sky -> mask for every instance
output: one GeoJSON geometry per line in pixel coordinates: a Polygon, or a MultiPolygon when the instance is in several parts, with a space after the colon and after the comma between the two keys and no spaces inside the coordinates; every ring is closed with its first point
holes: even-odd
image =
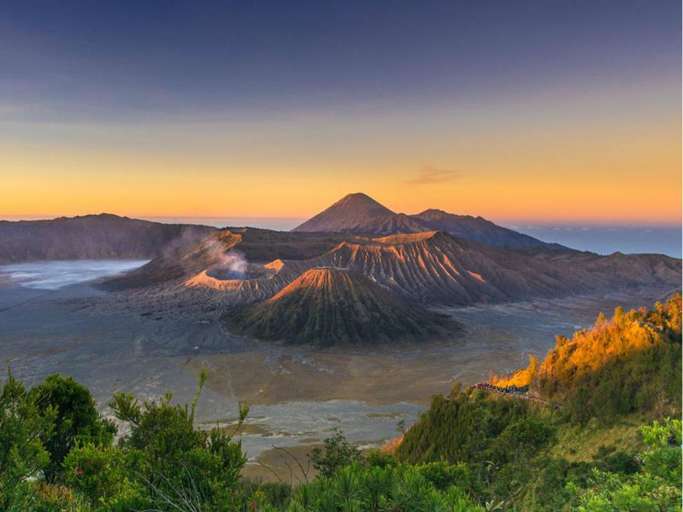
{"type": "Polygon", "coordinates": [[[681,216],[681,0],[394,1],[221,1],[9,1],[0,3],[0,217],[76,215],[106,211],[131,216],[307,218],[349,192],[365,192],[397,212],[416,213],[432,206],[456,213],[481,215],[497,222],[680,225],[681,216]]]}

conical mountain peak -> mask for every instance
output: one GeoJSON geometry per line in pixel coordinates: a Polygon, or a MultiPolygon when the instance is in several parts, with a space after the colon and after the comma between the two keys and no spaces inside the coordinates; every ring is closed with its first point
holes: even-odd
{"type": "Polygon", "coordinates": [[[405,215],[395,213],[364,193],[353,193],[347,195],[328,208],[297,227],[293,231],[320,232],[342,232],[362,234],[385,234],[401,232],[412,232],[421,231],[425,228],[417,221],[405,215]]]}
{"type": "Polygon", "coordinates": [[[348,194],[334,204],[329,208],[347,208],[376,210],[385,213],[394,213],[376,200],[366,194],[360,192],[348,194]]]}
{"type": "Polygon", "coordinates": [[[408,302],[363,275],[339,268],[327,267],[317,267],[308,270],[271,298],[259,304],[247,306],[225,317],[230,329],[236,332],[267,340],[280,340],[292,343],[307,343],[319,345],[330,345],[338,343],[388,343],[398,341],[414,341],[445,336],[458,326],[448,318],[429,311],[416,304],[408,302]]]}

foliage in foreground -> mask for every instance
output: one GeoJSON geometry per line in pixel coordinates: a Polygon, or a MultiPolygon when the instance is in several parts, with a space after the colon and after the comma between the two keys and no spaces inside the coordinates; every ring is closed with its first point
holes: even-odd
{"type": "MultiPolygon", "coordinates": [[[[466,467],[440,463],[421,465],[400,464],[392,457],[379,454],[364,456],[338,432],[325,441],[324,447],[312,454],[312,462],[320,473],[319,477],[293,491],[285,486],[251,484],[240,480],[240,471],[245,461],[241,446],[223,429],[199,430],[194,427],[195,401],[188,406],[173,404],[169,395],[158,401],[139,402],[127,394],[116,394],[110,404],[115,416],[127,429],[116,445],[112,441],[113,425],[90,411],[91,397],[88,391],[71,379],[55,376],[29,392],[10,374],[0,393],[0,509],[9,512],[109,512],[142,511],[186,512],[269,511],[422,511],[465,512],[482,510],[467,495],[470,477],[466,467]],[[37,404],[45,403],[43,390],[56,388],[60,390],[52,404],[42,409],[37,404]],[[76,397],[74,410],[67,408],[65,397],[76,397]],[[62,448],[71,442],[69,452],[62,458],[62,448]],[[55,424],[63,435],[55,437],[55,424]]],[[[240,410],[240,423],[246,417],[247,409],[240,410]]]]}
{"type": "Polygon", "coordinates": [[[630,474],[594,469],[587,487],[583,489],[572,482],[568,483],[567,490],[576,497],[578,504],[577,510],[584,512],[594,511],[607,512],[681,511],[681,421],[668,419],[661,423],[657,422],[641,427],[641,433],[648,448],[639,455],[640,467],[637,472],[630,474]]]}
{"type": "Polygon", "coordinates": [[[54,418],[53,427],[50,432],[42,436],[42,441],[50,456],[50,462],[44,470],[47,481],[55,481],[60,475],[64,459],[72,448],[79,444],[90,443],[96,445],[107,445],[112,442],[116,427],[110,422],[102,419],[97,410],[95,402],[88,389],[78,383],[74,379],[60,375],[50,375],[42,383],[31,390],[31,400],[42,409],[52,408],[54,412],[54,418]]]}
{"type": "MultiPolygon", "coordinates": [[[[680,494],[671,492],[671,480],[666,480],[647,463],[654,456],[639,452],[639,444],[648,443],[653,453],[677,454],[677,465],[673,469],[680,481],[680,441],[663,452],[649,443],[654,426],[642,430],[639,441],[612,439],[611,443],[581,457],[572,456],[572,448],[563,446],[567,432],[576,428],[597,438],[610,428],[637,417],[641,424],[667,415],[681,417],[681,295],[677,294],[664,304],[657,304],[650,310],[617,311],[609,322],[601,315],[592,329],[575,334],[572,340],[561,339],[540,366],[534,358],[528,367],[507,379],[496,379],[496,385],[531,386],[530,401],[474,388],[463,391],[457,385],[449,397],[437,396],[418,422],[406,434],[396,453],[401,462],[416,463],[442,460],[452,464],[465,463],[473,475],[472,491],[479,501],[491,503],[505,510],[662,510],[680,506],[680,494]],[[627,500],[628,494],[641,496],[648,504],[640,508],[627,500]],[[615,503],[626,500],[615,508],[605,508],[604,503],[615,503]]],[[[667,429],[680,433],[680,422],[666,422],[667,429]]]]}
{"type": "MultiPolygon", "coordinates": [[[[157,402],[148,401],[141,404],[128,394],[116,394],[110,405],[117,419],[128,428],[117,445],[112,444],[114,427],[90,409],[93,404],[89,391],[70,379],[54,375],[29,392],[11,374],[2,388],[0,418],[0,509],[7,511],[80,511],[104,512],[146,510],[187,512],[241,510],[246,500],[239,482],[240,471],[245,461],[241,446],[224,430],[217,428],[207,431],[197,430],[194,425],[195,400],[189,407],[172,404],[170,395],[157,402]]],[[[240,422],[244,420],[248,410],[241,409],[240,422]]]]}
{"type": "Polygon", "coordinates": [[[476,512],[485,510],[474,504],[463,489],[465,482],[459,479],[460,473],[447,464],[411,465],[394,463],[383,466],[366,465],[356,462],[341,468],[333,475],[317,478],[313,483],[303,485],[297,489],[287,509],[288,512],[320,511],[320,512],[349,511],[378,512],[382,511],[429,512],[476,512]]]}

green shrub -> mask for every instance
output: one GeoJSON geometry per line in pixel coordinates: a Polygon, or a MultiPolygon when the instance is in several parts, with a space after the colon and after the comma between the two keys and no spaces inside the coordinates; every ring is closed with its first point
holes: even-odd
{"type": "MultiPolygon", "coordinates": [[[[128,453],[125,462],[136,486],[140,488],[147,508],[162,511],[219,511],[240,510],[244,497],[239,487],[239,473],[246,460],[239,442],[235,442],[230,434],[218,427],[208,431],[196,430],[194,426],[195,408],[203,383],[202,379],[198,393],[191,406],[172,404],[170,394],[159,401],[146,401],[140,404],[129,394],[116,394],[111,403],[115,416],[128,424],[130,431],[121,441],[121,449],[128,453]]],[[[239,424],[245,419],[249,409],[241,408],[239,424]]]]}
{"type": "Polygon", "coordinates": [[[64,462],[64,481],[74,492],[85,500],[93,509],[100,510],[114,511],[133,510],[143,505],[142,492],[140,484],[131,479],[129,469],[130,465],[126,459],[126,454],[121,448],[90,445],[74,448],[67,456],[64,462]]]}
{"type": "Polygon", "coordinates": [[[311,453],[310,458],[313,466],[322,476],[327,477],[334,475],[338,470],[355,462],[360,460],[361,455],[359,450],[348,442],[340,430],[336,428],[334,435],[324,440],[324,444],[323,448],[314,448],[311,453]]]}
{"type": "Polygon", "coordinates": [[[30,482],[37,480],[50,462],[50,455],[43,445],[41,440],[49,437],[53,431],[55,416],[54,408],[48,406],[41,412],[33,396],[28,393],[22,383],[15,379],[10,371],[8,377],[2,386],[0,394],[0,510],[22,512],[33,509],[37,500],[30,482]]]}
{"type": "Polygon", "coordinates": [[[377,512],[381,511],[430,512],[471,512],[484,510],[470,500],[462,488],[456,485],[439,488],[425,475],[429,475],[444,485],[449,479],[461,474],[461,468],[448,468],[444,466],[429,466],[417,467],[405,464],[396,464],[383,467],[365,465],[357,462],[340,468],[331,476],[318,478],[312,483],[303,485],[296,490],[286,511],[290,512],[309,511],[313,512],[342,511],[377,512]]]}
{"type": "Polygon", "coordinates": [[[79,443],[90,443],[106,445],[110,444],[116,429],[112,423],[103,419],[97,410],[95,402],[89,390],[70,377],[59,375],[52,375],[30,391],[32,399],[42,408],[51,408],[54,412],[54,428],[43,436],[43,443],[50,455],[50,461],[45,470],[45,475],[48,481],[53,481],[61,474],[62,462],[71,449],[79,443]]]}
{"type": "Polygon", "coordinates": [[[640,429],[647,448],[639,457],[642,461],[641,470],[635,473],[620,473],[605,471],[595,468],[592,473],[588,486],[582,488],[571,481],[567,486],[568,490],[578,504],[577,510],[581,512],[597,511],[604,512],[632,512],[664,511],[679,512],[681,505],[681,420],[667,420],[663,423],[655,422],[640,429]]]}

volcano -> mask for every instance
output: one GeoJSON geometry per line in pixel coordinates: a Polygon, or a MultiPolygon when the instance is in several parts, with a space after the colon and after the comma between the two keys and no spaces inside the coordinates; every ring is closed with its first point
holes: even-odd
{"type": "Polygon", "coordinates": [[[411,304],[363,275],[332,267],[316,267],[308,270],[268,300],[258,304],[244,307],[226,314],[225,319],[229,329],[236,333],[248,335],[259,339],[311,344],[322,346],[343,343],[373,344],[400,341],[415,341],[444,336],[457,328],[457,324],[444,315],[429,311],[415,304],[411,304]]]}
{"type": "Polygon", "coordinates": [[[361,235],[388,235],[400,233],[412,233],[430,231],[442,231],[460,239],[477,242],[494,247],[527,250],[532,249],[571,250],[558,244],[547,243],[532,237],[498,225],[482,217],[452,214],[439,209],[429,209],[414,215],[395,213],[364,193],[354,193],[346,196],[328,208],[297,227],[292,231],[303,232],[332,233],[351,233],[361,235]]]}
{"type": "Polygon", "coordinates": [[[347,233],[380,235],[401,232],[417,232],[426,230],[425,226],[418,221],[404,214],[397,214],[365,194],[361,193],[353,193],[344,197],[325,210],[297,227],[292,231],[306,232],[347,233]]]}

